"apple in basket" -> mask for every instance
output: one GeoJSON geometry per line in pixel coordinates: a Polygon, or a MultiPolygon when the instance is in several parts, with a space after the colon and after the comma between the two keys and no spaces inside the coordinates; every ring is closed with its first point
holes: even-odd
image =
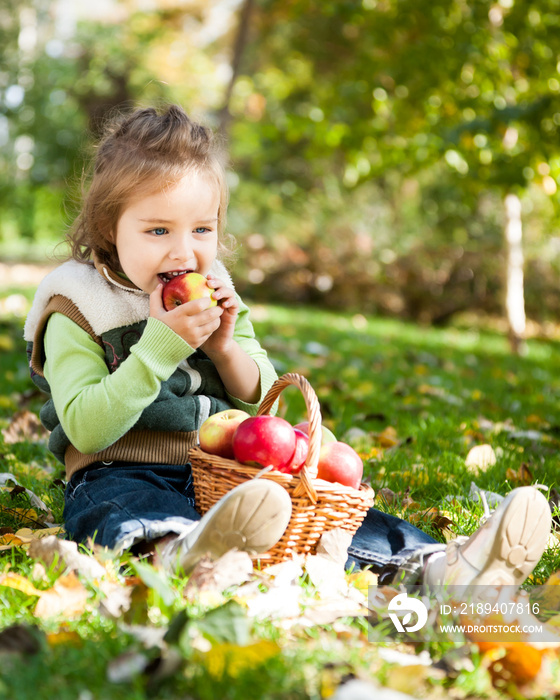
{"type": "Polygon", "coordinates": [[[359,490],[363,472],[363,463],[361,458],[353,448],[345,443],[336,441],[338,442],[330,442],[322,445],[319,456],[317,477],[330,482],[336,482],[359,490]]]}
{"type": "Polygon", "coordinates": [[[307,434],[296,428],[293,429],[296,437],[296,447],[292,458],[287,467],[280,470],[288,473],[297,474],[302,468],[307,458],[309,446],[309,439],[307,434]]]}
{"type": "Polygon", "coordinates": [[[194,272],[184,272],[173,277],[163,286],[162,297],[163,305],[168,312],[176,307],[193,300],[204,297],[209,297],[211,301],[210,306],[217,306],[217,301],[211,297],[214,290],[208,286],[206,278],[201,274],[194,272]]]}
{"type": "Polygon", "coordinates": [[[249,417],[239,425],[233,436],[233,451],[236,460],[243,464],[265,467],[270,466],[279,470],[285,470],[293,458],[296,446],[296,436],[293,427],[285,420],[279,417],[268,415],[249,417]]]}
{"type": "MultiPolygon", "coordinates": [[[[338,440],[333,433],[325,426],[321,423],[321,445],[325,444],[329,442],[335,442],[338,440]]],[[[294,428],[300,430],[308,435],[309,433],[309,422],[305,421],[295,425],[294,428]]]]}
{"type": "Polygon", "coordinates": [[[233,436],[237,428],[242,422],[250,417],[248,413],[239,409],[227,409],[212,415],[202,424],[199,433],[199,440],[201,449],[210,454],[219,456],[229,459],[234,459],[233,446],[233,436]]]}

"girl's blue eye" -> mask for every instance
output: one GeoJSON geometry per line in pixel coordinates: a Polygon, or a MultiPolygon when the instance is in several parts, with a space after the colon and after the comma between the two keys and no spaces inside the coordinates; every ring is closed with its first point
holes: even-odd
{"type": "Polygon", "coordinates": [[[195,232],[200,234],[205,233],[208,231],[209,231],[209,229],[205,227],[199,227],[195,229],[195,232]]]}
{"type": "Polygon", "coordinates": [[[166,229],[161,227],[157,227],[159,228],[152,229],[152,231],[156,236],[160,236],[165,234],[166,233],[166,229]]]}

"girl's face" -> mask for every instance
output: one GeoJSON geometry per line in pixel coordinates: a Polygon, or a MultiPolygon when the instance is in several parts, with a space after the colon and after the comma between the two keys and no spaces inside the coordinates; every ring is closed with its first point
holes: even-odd
{"type": "Polygon", "coordinates": [[[160,282],[165,282],[176,272],[195,271],[206,276],[216,257],[218,236],[217,232],[219,200],[219,192],[217,186],[211,184],[209,179],[195,172],[187,174],[175,184],[146,196],[131,200],[121,214],[116,231],[116,244],[117,254],[123,271],[134,284],[148,294],[152,292],[160,282]]]}

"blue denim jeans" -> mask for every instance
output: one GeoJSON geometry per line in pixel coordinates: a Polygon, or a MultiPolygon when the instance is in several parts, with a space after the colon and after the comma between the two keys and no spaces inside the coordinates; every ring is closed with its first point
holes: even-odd
{"type": "Polygon", "coordinates": [[[192,528],[194,522],[201,518],[194,506],[194,491],[190,465],[139,465],[123,463],[99,464],[74,473],[67,485],[65,493],[64,522],[66,530],[76,542],[86,542],[90,537],[99,545],[120,550],[128,548],[139,542],[153,540],[170,533],[180,534],[192,528]]]}
{"type": "MultiPolygon", "coordinates": [[[[139,542],[152,540],[170,533],[180,534],[190,529],[201,516],[195,509],[194,491],[190,465],[139,465],[123,463],[100,464],[75,473],[67,483],[64,514],[66,530],[75,541],[86,542],[90,537],[98,544],[119,550],[128,548],[139,542]]],[[[394,573],[406,562],[420,553],[440,548],[430,536],[403,520],[372,508],[354,536],[348,551],[349,555],[347,566],[371,566],[374,571],[394,573]]]]}

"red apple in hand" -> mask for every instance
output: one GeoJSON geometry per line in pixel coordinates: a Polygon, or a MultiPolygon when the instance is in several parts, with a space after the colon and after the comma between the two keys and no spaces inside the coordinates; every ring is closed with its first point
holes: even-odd
{"type": "Polygon", "coordinates": [[[294,427],[294,431],[296,438],[296,447],[292,458],[287,467],[280,470],[288,473],[297,474],[302,468],[307,458],[309,446],[309,439],[306,433],[294,427]]]}
{"type": "Polygon", "coordinates": [[[317,477],[330,482],[336,482],[359,490],[363,472],[363,461],[353,448],[346,444],[338,441],[325,444],[321,447],[318,464],[318,472],[317,477]]]}
{"type": "Polygon", "coordinates": [[[240,463],[265,467],[272,465],[275,469],[284,470],[292,460],[296,445],[296,437],[293,427],[285,420],[279,417],[267,415],[249,417],[239,425],[233,437],[233,448],[235,459],[240,463]]]}
{"type": "Polygon", "coordinates": [[[228,409],[212,415],[202,424],[199,433],[200,448],[208,453],[230,459],[234,459],[233,446],[233,436],[238,426],[245,420],[250,417],[248,413],[239,409],[228,409]]]}
{"type": "Polygon", "coordinates": [[[190,272],[175,276],[163,286],[162,299],[165,309],[169,311],[178,306],[189,301],[203,297],[209,297],[211,301],[210,306],[216,306],[218,302],[211,297],[214,290],[208,287],[206,277],[195,272],[190,272]]]}
{"type": "MultiPolygon", "coordinates": [[[[337,439],[333,433],[321,423],[321,445],[325,444],[329,442],[337,442],[337,439]]],[[[302,431],[307,435],[309,435],[309,422],[305,421],[294,426],[294,428],[302,431]]]]}

